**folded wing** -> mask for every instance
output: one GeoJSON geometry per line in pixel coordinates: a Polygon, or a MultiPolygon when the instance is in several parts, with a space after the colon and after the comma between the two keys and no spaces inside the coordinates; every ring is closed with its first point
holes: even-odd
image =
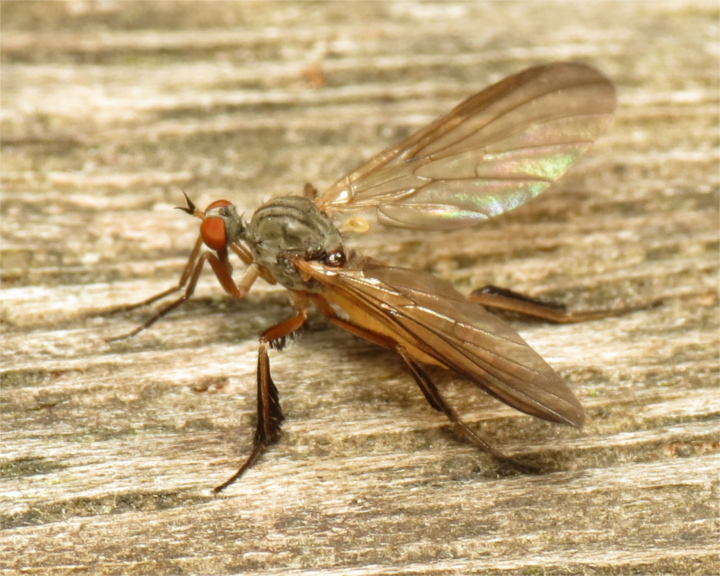
{"type": "Polygon", "coordinates": [[[300,268],[318,281],[323,288],[322,294],[328,301],[341,307],[355,324],[394,340],[417,361],[442,365],[459,373],[505,403],[521,411],[546,420],[580,426],[584,418],[581,405],[557,374],[510,326],[478,305],[468,301],[448,283],[426,273],[374,264],[362,266],[362,270],[329,268],[316,262],[302,262],[300,268]]]}

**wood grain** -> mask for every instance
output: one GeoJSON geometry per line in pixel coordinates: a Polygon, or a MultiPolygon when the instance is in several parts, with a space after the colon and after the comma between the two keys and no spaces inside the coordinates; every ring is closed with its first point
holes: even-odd
{"type": "Polygon", "coordinates": [[[0,480],[0,568],[3,574],[520,574],[719,574],[717,541],[720,404],[718,397],[718,119],[718,6],[712,2],[297,3],[293,2],[75,2],[2,2],[2,400],[0,480]],[[432,373],[465,420],[506,453],[544,468],[540,476],[510,474],[456,437],[441,416],[431,411],[398,359],[314,320],[297,342],[271,359],[287,420],[281,440],[245,478],[217,499],[208,491],[232,473],[252,444],[256,339],[261,330],[291,314],[284,291],[259,283],[245,301],[230,301],[207,273],[193,301],[137,338],[110,345],[103,339],[126,332],[148,317],[150,310],[103,317],[92,313],[150,296],[176,282],[197,233],[197,222],[177,211],[184,190],[200,205],[226,197],[250,214],[265,198],[300,191],[307,180],[322,188],[386,145],[403,137],[493,81],[535,63],[576,59],[595,65],[615,80],[619,95],[618,116],[609,131],[560,184],[527,206],[470,231],[428,234],[379,229],[357,241],[358,249],[392,263],[432,271],[466,291],[490,283],[567,303],[576,309],[661,305],[592,323],[556,326],[513,320],[520,333],[559,371],[584,404],[590,421],[581,431],[544,423],[515,412],[448,374],[432,373]]]}

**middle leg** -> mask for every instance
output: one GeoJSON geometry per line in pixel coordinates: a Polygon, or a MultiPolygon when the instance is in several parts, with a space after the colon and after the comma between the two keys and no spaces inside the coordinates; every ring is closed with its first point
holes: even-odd
{"type": "Polygon", "coordinates": [[[488,453],[498,460],[524,472],[533,473],[537,471],[533,468],[519,463],[494,448],[463,422],[441,394],[437,387],[420,365],[411,357],[399,342],[382,334],[378,334],[354,323],[338,316],[332,308],[323,300],[314,302],[318,308],[333,324],[354,335],[395,352],[400,356],[409,368],[414,379],[426,399],[432,408],[444,414],[464,438],[479,449],[488,453]]]}
{"type": "Polygon", "coordinates": [[[257,379],[257,422],[253,442],[253,449],[249,456],[233,476],[220,485],[214,488],[213,492],[217,494],[229,486],[242,476],[256,462],[269,446],[278,440],[281,430],[281,425],[284,418],[280,405],[278,391],[271,377],[268,350],[276,342],[283,341],[286,337],[300,328],[307,319],[307,311],[305,306],[297,304],[297,315],[267,329],[261,336],[258,354],[257,379]]]}

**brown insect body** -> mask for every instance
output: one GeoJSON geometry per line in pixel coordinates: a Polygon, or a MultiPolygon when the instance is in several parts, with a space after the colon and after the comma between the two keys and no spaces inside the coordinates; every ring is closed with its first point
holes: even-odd
{"type": "Polygon", "coordinates": [[[521,205],[547,188],[603,131],[612,117],[616,100],[611,82],[596,70],[580,64],[558,63],[529,69],[508,78],[461,103],[448,114],[398,144],[388,148],[340,180],[316,198],[294,196],[273,199],[261,206],[246,224],[230,201],[215,201],[203,213],[190,202],[183,210],[202,219],[201,234],[177,286],[129,308],[148,304],[184,288],[184,294],[127,336],[136,334],[190,298],[205,262],[209,262],[226,293],[238,298],[243,297],[258,277],[287,287],[297,314],[261,334],[258,358],[258,418],[253,451],[235,475],[214,490],[219,492],[241,476],[278,437],[283,417],[276,388],[270,374],[268,347],[281,347],[285,338],[305,323],[309,306],[314,306],[336,326],[399,354],[431,406],[444,413],[471,442],[504,459],[460,420],[421,366],[431,364],[451,369],[514,408],[546,420],[578,426],[584,421],[582,406],[557,374],[510,326],[485,310],[485,306],[509,310],[558,322],[571,322],[603,317],[606,313],[577,315],[492,286],[466,298],[446,282],[431,275],[345,255],[340,232],[330,217],[330,213],[375,207],[380,221],[387,225],[428,230],[466,227],[521,205]],[[235,253],[248,267],[239,283],[233,280],[228,251],[235,253]],[[202,244],[211,249],[201,253],[202,244]]]}

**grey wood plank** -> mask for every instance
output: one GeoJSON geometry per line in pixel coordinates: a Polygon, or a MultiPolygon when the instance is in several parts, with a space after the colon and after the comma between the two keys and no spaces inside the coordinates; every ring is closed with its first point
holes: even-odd
{"type": "Polygon", "coordinates": [[[272,574],[718,574],[718,239],[718,4],[698,2],[302,3],[163,2],[2,2],[2,223],[1,360],[0,567],[4,573],[81,574],[267,573],[272,574]],[[287,418],[281,440],[248,475],[217,499],[208,490],[232,473],[251,445],[257,334],[291,314],[284,291],[259,283],[245,301],[230,301],[207,273],[193,301],[132,340],[109,345],[103,339],[126,332],[148,317],[147,310],[103,318],[91,312],[145,298],[175,283],[197,233],[197,223],[171,207],[182,204],[182,188],[201,206],[224,196],[249,213],[270,196],[300,192],[306,180],[321,187],[493,81],[532,64],[573,59],[596,65],[617,82],[618,116],[608,132],[561,183],[535,201],[473,230],[431,234],[377,229],[356,242],[361,251],[395,264],[432,271],[466,292],[490,282],[585,309],[663,303],[658,307],[586,324],[555,326],[518,320],[511,323],[562,375],[585,405],[590,420],[581,431],[552,425],[517,413],[449,374],[432,373],[464,418],[506,453],[542,466],[541,476],[500,474],[494,461],[458,440],[441,416],[431,411],[398,359],[329,327],[317,317],[290,348],[272,355],[273,373],[287,418]]]}

